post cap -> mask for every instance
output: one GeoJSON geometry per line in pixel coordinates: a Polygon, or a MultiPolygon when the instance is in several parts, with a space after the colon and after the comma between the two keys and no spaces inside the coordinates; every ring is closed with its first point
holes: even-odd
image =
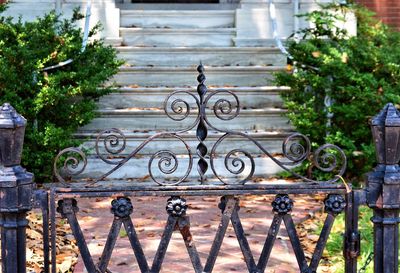
{"type": "Polygon", "coordinates": [[[385,106],[376,116],[372,118],[371,123],[372,126],[381,126],[400,127],[400,113],[391,102],[385,105],[385,106]]]}
{"type": "Polygon", "coordinates": [[[24,117],[17,113],[15,109],[8,103],[5,103],[1,106],[0,111],[0,128],[13,128],[22,127],[26,126],[26,120],[24,117]]]}

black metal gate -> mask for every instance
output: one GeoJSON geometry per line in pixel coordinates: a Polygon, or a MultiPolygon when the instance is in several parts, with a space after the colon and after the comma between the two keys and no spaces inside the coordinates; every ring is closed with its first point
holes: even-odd
{"type": "MultiPolygon", "coordinates": [[[[79,148],[69,148],[60,152],[54,163],[55,176],[60,183],[50,185],[49,190],[34,190],[33,175],[19,167],[25,126],[25,120],[8,104],[3,105],[0,114],[0,162],[2,166],[0,176],[0,203],[2,239],[2,270],[7,273],[26,272],[25,242],[26,214],[33,206],[43,211],[44,272],[56,273],[56,213],[68,220],[86,268],[90,273],[109,272],[108,266],[120,229],[124,226],[141,272],[152,273],[160,272],[172,233],[177,230],[181,233],[195,273],[208,273],[212,272],[230,222],[233,226],[248,272],[259,273],[266,271],[269,258],[280,227],[285,226],[298,263],[299,272],[316,272],[336,216],[344,211],[346,223],[343,246],[346,272],[357,272],[357,258],[360,253],[360,235],[358,229],[358,211],[360,205],[366,204],[374,210],[374,272],[398,272],[398,231],[400,195],[400,175],[398,166],[400,151],[400,113],[389,103],[372,121],[373,138],[376,144],[378,165],[368,176],[368,182],[364,190],[353,190],[339,179],[345,173],[346,157],[342,150],[335,145],[325,144],[312,153],[309,138],[296,132],[284,140],[282,146],[283,158],[276,158],[258,142],[245,133],[220,129],[213,125],[209,116],[228,121],[239,115],[240,108],[238,96],[228,90],[217,90],[209,93],[205,84],[204,68],[200,65],[198,69],[198,96],[186,91],[177,91],[168,96],[164,105],[165,112],[172,119],[178,121],[186,119],[193,110],[187,101],[176,96],[183,95],[192,99],[197,107],[193,123],[184,130],[155,134],[137,147],[127,156],[119,156],[126,147],[126,138],[119,129],[111,129],[100,133],[96,142],[96,152],[98,157],[113,168],[97,179],[72,181],[72,177],[83,173],[87,165],[86,155],[79,148]],[[154,258],[150,260],[146,256],[139,241],[131,215],[135,206],[129,198],[136,196],[158,196],[166,198],[167,222],[154,258]],[[79,201],[81,197],[92,198],[105,197],[112,198],[111,209],[114,217],[101,258],[97,263],[90,253],[77,217],[79,201]],[[324,204],[327,215],[311,261],[307,262],[290,212],[294,205],[292,195],[297,194],[316,194],[325,194],[324,204]],[[166,137],[172,138],[181,144],[186,152],[186,165],[182,177],[166,178],[178,170],[180,158],[171,150],[163,149],[153,154],[148,163],[148,170],[152,183],[125,182],[121,184],[107,184],[106,178],[134,158],[149,142],[166,137]],[[190,226],[190,213],[185,199],[192,196],[221,196],[219,207],[222,213],[215,237],[206,260],[200,260],[190,226]],[[275,195],[271,207],[274,217],[265,240],[260,257],[256,260],[247,239],[238,211],[240,198],[246,195],[275,195]],[[224,169],[234,176],[225,179],[219,172],[216,159],[219,146],[233,136],[243,138],[257,146],[265,155],[282,168],[299,178],[299,182],[290,184],[253,183],[251,179],[255,170],[255,162],[252,154],[240,147],[231,149],[224,157],[224,169]],[[310,160],[316,170],[331,174],[329,179],[318,181],[293,172],[291,167],[306,161],[310,160]],[[195,158],[183,134],[195,128],[198,141],[195,158]],[[206,144],[208,129],[220,132],[222,136],[209,148],[206,144]],[[188,179],[194,165],[197,169],[199,180],[188,179]],[[211,172],[217,181],[206,180],[206,172],[211,172]],[[105,157],[104,151],[111,155],[105,157]],[[159,173],[154,172],[154,165],[159,173]]],[[[236,147],[233,141],[229,146],[236,147]]]]}

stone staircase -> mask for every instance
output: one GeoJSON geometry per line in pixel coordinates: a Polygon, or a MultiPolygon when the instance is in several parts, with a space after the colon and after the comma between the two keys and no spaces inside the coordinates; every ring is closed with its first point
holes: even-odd
{"type": "MultiPolygon", "coordinates": [[[[169,130],[183,130],[195,120],[196,109],[183,121],[177,122],[167,117],[164,112],[163,105],[165,98],[172,92],[178,90],[186,90],[196,95],[197,75],[196,67],[201,61],[205,67],[206,83],[210,92],[217,89],[231,91],[238,96],[241,103],[239,116],[229,122],[212,117],[212,110],[208,109],[210,116],[210,121],[215,127],[246,132],[253,138],[258,141],[271,153],[281,153],[282,141],[292,129],[286,118],[282,116],[285,112],[279,94],[284,88],[272,86],[273,73],[284,69],[286,58],[275,47],[235,47],[234,42],[235,32],[235,10],[121,10],[120,44],[116,46],[119,57],[128,61],[113,79],[118,87],[113,93],[100,99],[98,112],[99,116],[90,123],[79,130],[77,137],[87,140],[84,146],[93,152],[85,174],[90,177],[102,174],[112,168],[94,156],[94,145],[97,131],[109,128],[117,128],[123,131],[126,137],[127,145],[120,155],[128,154],[149,137],[160,131],[169,130]]],[[[171,149],[182,163],[175,174],[178,178],[183,175],[188,165],[188,157],[183,145],[174,138],[157,138],[138,153],[138,158],[131,160],[124,166],[110,176],[111,179],[148,178],[147,164],[151,156],[159,150],[171,149]]],[[[232,175],[224,171],[224,155],[234,148],[246,149],[254,156],[256,168],[255,176],[269,176],[280,170],[270,159],[262,155],[260,150],[248,140],[240,137],[231,137],[229,143],[222,143],[218,150],[221,155],[216,161],[216,169],[225,177],[232,175]]],[[[183,138],[190,145],[195,158],[193,168],[189,177],[198,177],[197,170],[196,147],[198,143],[195,128],[183,134],[183,138]]],[[[213,143],[224,134],[209,129],[208,136],[205,142],[210,151],[213,143]]],[[[189,102],[194,102],[190,95],[181,97],[189,102]]],[[[101,146],[100,153],[107,153],[101,146]]],[[[207,173],[210,177],[213,172],[209,169],[207,173]]],[[[212,105],[216,98],[208,104],[212,105]]]]}

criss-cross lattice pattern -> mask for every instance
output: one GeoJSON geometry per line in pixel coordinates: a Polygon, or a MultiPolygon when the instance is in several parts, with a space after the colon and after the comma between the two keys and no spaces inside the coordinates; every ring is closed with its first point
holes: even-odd
{"type": "Polygon", "coordinates": [[[328,195],[324,202],[327,215],[313,255],[309,264],[307,261],[298,236],[293,219],[290,213],[293,207],[293,201],[287,194],[278,194],[272,203],[273,219],[268,231],[262,251],[257,263],[249,244],[239,214],[239,198],[232,196],[223,196],[220,202],[221,218],[212,244],[204,266],[197,251],[194,238],[190,229],[190,221],[187,211],[188,207],[184,198],[177,196],[173,196],[167,200],[166,209],[168,216],[158,248],[151,264],[145,255],[135,229],[131,216],[134,208],[130,199],[126,197],[120,197],[112,201],[111,208],[114,217],[101,258],[96,265],[89,251],[86,241],[77,218],[78,202],[74,199],[67,198],[59,201],[57,211],[68,220],[79,247],[85,266],[89,273],[111,272],[108,267],[120,230],[124,226],[141,273],[155,273],[160,272],[173,232],[178,230],[182,236],[195,273],[212,273],[230,222],[231,223],[241,250],[248,272],[253,273],[265,272],[274,244],[283,222],[296,257],[300,272],[316,272],[319,263],[329,235],[336,216],[343,211],[346,206],[346,201],[341,195],[333,194],[328,195]]]}

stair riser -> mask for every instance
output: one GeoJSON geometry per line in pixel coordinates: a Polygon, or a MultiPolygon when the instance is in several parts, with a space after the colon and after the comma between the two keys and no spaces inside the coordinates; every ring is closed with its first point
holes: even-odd
{"type": "MultiPolygon", "coordinates": [[[[136,85],[145,87],[146,86],[192,86],[197,84],[197,75],[193,68],[193,71],[167,71],[147,70],[149,71],[139,70],[126,72],[124,71],[119,72],[113,79],[117,85],[121,86],[136,85]]],[[[271,71],[258,70],[236,71],[231,70],[215,71],[206,71],[206,84],[209,86],[213,85],[216,86],[259,86],[272,85],[273,76],[271,71]]]]}
{"type": "MultiPolygon", "coordinates": [[[[115,92],[103,97],[99,99],[98,105],[99,109],[113,109],[136,108],[158,108],[163,107],[164,100],[169,95],[164,92],[138,93],[134,92],[128,93],[119,93],[115,92]]],[[[250,93],[237,93],[242,108],[259,108],[278,107],[282,107],[282,102],[279,93],[256,92],[254,93],[248,92],[250,93]]],[[[189,96],[178,96],[187,101],[191,101],[189,96]]],[[[212,101],[210,101],[209,107],[213,107],[212,101]]]]}
{"type": "MultiPolygon", "coordinates": [[[[148,168],[149,158],[137,158],[129,161],[122,167],[111,174],[107,179],[118,179],[141,178],[145,180],[149,180],[148,173],[149,175],[148,168]]],[[[268,158],[254,158],[255,164],[255,169],[254,176],[266,178],[274,175],[283,170],[268,158]]],[[[88,158],[88,164],[83,174],[78,177],[83,178],[94,178],[99,177],[109,170],[111,170],[114,165],[109,165],[103,162],[99,159],[94,159],[88,158]]],[[[160,179],[168,177],[169,178],[183,177],[188,169],[189,160],[186,158],[179,158],[178,164],[179,164],[178,168],[174,174],[168,176],[159,172],[157,167],[158,161],[153,161],[153,172],[155,177],[160,179]]],[[[217,158],[214,162],[217,174],[223,177],[231,178],[238,177],[226,171],[223,158],[217,158]]],[[[195,158],[193,162],[194,163],[188,178],[197,180],[199,177],[197,170],[197,159],[195,158]]],[[[210,167],[205,176],[208,178],[214,179],[215,177],[210,167]]],[[[248,174],[250,170],[250,165],[248,162],[243,173],[248,174]]],[[[239,180],[231,180],[235,182],[239,180]]]]}
{"type": "MultiPolygon", "coordinates": [[[[152,155],[158,151],[167,149],[173,151],[177,154],[184,154],[188,151],[184,148],[183,143],[176,139],[155,139],[146,145],[138,154],[141,155],[152,155]]],[[[261,150],[250,141],[244,138],[235,139],[237,138],[229,138],[221,143],[216,151],[218,155],[223,155],[237,148],[245,150],[251,154],[256,155],[261,153],[261,150]]],[[[256,140],[268,151],[271,153],[282,153],[282,146],[283,138],[257,138],[256,140]]],[[[120,155],[126,155],[132,152],[137,147],[145,141],[145,139],[127,139],[126,148],[122,151],[120,155]]],[[[83,147],[89,151],[89,154],[95,154],[95,140],[92,140],[84,142],[83,147]]],[[[193,138],[189,139],[184,138],[191,149],[192,153],[196,153],[196,147],[199,143],[199,141],[193,138]]],[[[211,138],[207,141],[206,139],[205,143],[210,152],[217,138],[211,138]]],[[[100,154],[108,154],[104,148],[103,142],[99,142],[100,154]]]]}
{"type": "Polygon", "coordinates": [[[137,30],[133,31],[129,29],[127,30],[121,30],[120,33],[123,38],[123,45],[128,46],[142,46],[177,47],[226,47],[233,46],[234,31],[229,31],[217,32],[213,30],[202,32],[191,31],[187,32],[172,32],[168,30],[162,31],[137,30]]]}
{"type": "Polygon", "coordinates": [[[234,12],[228,11],[224,12],[218,11],[201,12],[179,11],[131,11],[127,12],[121,11],[121,27],[146,27],[154,28],[158,27],[163,28],[220,28],[234,27],[234,12]]]}
{"type": "MultiPolygon", "coordinates": [[[[126,130],[179,130],[187,128],[194,120],[192,117],[188,117],[184,122],[176,122],[164,116],[158,115],[110,115],[108,116],[103,116],[96,118],[89,124],[81,128],[81,131],[95,131],[107,129],[111,127],[126,130]]],[[[268,114],[270,115],[261,114],[259,115],[251,115],[241,116],[232,121],[224,121],[214,118],[210,118],[210,122],[217,128],[240,131],[247,130],[291,130],[292,128],[288,123],[287,119],[278,114],[268,114]]]]}
{"type": "Polygon", "coordinates": [[[286,57],[277,52],[257,50],[251,51],[239,51],[232,48],[231,50],[222,52],[220,51],[209,51],[205,52],[200,49],[196,52],[185,50],[175,50],[171,51],[165,50],[159,50],[155,49],[151,51],[147,49],[140,50],[140,49],[129,51],[119,51],[118,56],[129,64],[137,66],[192,66],[202,61],[202,63],[212,66],[225,66],[229,65],[236,66],[240,65],[244,66],[259,65],[283,65],[286,61],[286,57]]]}

